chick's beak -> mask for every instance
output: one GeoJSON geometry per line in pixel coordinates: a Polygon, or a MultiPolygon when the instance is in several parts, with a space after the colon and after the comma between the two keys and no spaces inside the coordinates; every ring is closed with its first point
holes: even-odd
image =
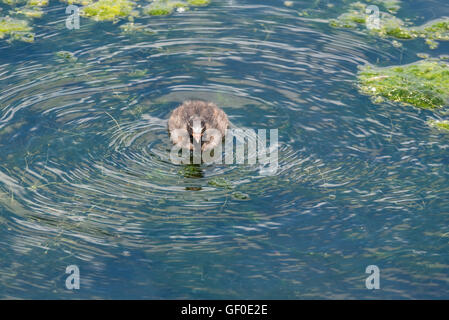
{"type": "Polygon", "coordinates": [[[199,144],[201,142],[202,134],[200,133],[193,133],[192,135],[195,141],[199,144]]]}

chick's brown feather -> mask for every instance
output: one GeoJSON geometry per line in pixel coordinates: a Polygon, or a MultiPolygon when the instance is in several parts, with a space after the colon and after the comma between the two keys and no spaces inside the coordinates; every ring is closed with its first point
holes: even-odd
{"type": "MultiPolygon", "coordinates": [[[[206,131],[209,129],[217,129],[222,137],[224,137],[229,124],[228,118],[224,111],[217,107],[214,103],[196,100],[189,100],[184,102],[172,112],[168,122],[168,127],[170,134],[171,141],[176,144],[182,147],[187,147],[191,149],[193,148],[190,142],[190,138],[187,133],[189,121],[195,116],[200,118],[204,122],[206,131]],[[180,130],[181,131],[188,135],[180,140],[179,135],[180,130]]],[[[202,146],[202,150],[211,149],[218,145],[222,141],[217,139],[207,139],[207,136],[202,146]]]]}

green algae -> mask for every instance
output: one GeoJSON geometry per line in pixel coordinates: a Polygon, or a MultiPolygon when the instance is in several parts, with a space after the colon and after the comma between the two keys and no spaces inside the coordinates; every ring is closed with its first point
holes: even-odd
{"type": "Polygon", "coordinates": [[[440,130],[447,131],[449,131],[449,120],[430,120],[426,122],[430,125],[429,126],[436,128],[440,130]]]}
{"type": "Polygon", "coordinates": [[[40,18],[43,16],[44,12],[40,7],[33,8],[29,8],[26,7],[22,8],[16,8],[15,13],[18,14],[23,15],[29,18],[40,18]]]}
{"type": "Polygon", "coordinates": [[[423,32],[427,37],[438,40],[449,40],[449,19],[445,18],[447,19],[440,19],[432,21],[422,26],[423,32]]]}
{"type": "Polygon", "coordinates": [[[27,6],[39,6],[37,7],[47,6],[49,4],[49,0],[29,0],[27,4],[29,5],[27,6]]]}
{"type": "Polygon", "coordinates": [[[430,49],[434,49],[438,48],[439,44],[438,42],[432,39],[426,39],[426,41],[425,41],[427,45],[428,45],[430,49]]]}
{"type": "Polygon", "coordinates": [[[135,3],[131,1],[127,0],[100,0],[90,4],[82,8],[81,12],[84,16],[93,18],[95,21],[115,20],[120,17],[124,17],[131,14],[135,3]]]}
{"type": "Polygon", "coordinates": [[[84,6],[87,6],[93,3],[93,0],[61,0],[59,1],[64,1],[66,3],[70,5],[73,4],[80,4],[84,6]]]}
{"type": "Polygon", "coordinates": [[[143,77],[148,73],[148,69],[135,69],[128,73],[128,76],[134,78],[139,78],[143,77]]]}
{"type": "Polygon", "coordinates": [[[341,28],[355,28],[360,24],[365,24],[366,22],[366,15],[355,10],[350,12],[344,13],[341,15],[336,19],[331,19],[329,22],[332,27],[341,28]]]}
{"type": "MultiPolygon", "coordinates": [[[[59,0],[65,3],[82,5],[80,12],[82,16],[91,18],[97,21],[116,21],[121,18],[125,17],[129,18],[130,23],[120,26],[122,34],[138,34],[147,35],[154,34],[154,31],[138,23],[134,23],[133,18],[142,13],[153,15],[165,15],[170,14],[175,10],[183,12],[189,9],[189,6],[206,6],[210,4],[211,0],[154,0],[144,8],[140,1],[130,0],[59,0]]],[[[0,38],[5,38],[5,36],[10,36],[8,41],[17,40],[30,42],[34,41],[34,33],[31,32],[32,28],[26,21],[20,22],[19,18],[28,18],[29,20],[42,17],[45,13],[42,7],[49,5],[49,0],[0,0],[2,2],[8,5],[12,6],[10,13],[16,18],[0,18],[3,30],[0,30],[0,38]]]]}
{"type": "MultiPolygon", "coordinates": [[[[369,33],[383,38],[388,37],[400,40],[407,40],[419,38],[424,38],[427,45],[432,49],[438,48],[438,44],[437,40],[444,41],[449,41],[449,18],[438,19],[417,27],[407,26],[405,22],[390,13],[396,12],[399,7],[399,2],[366,1],[367,2],[380,5],[390,12],[379,12],[379,25],[370,28],[369,33]]],[[[366,13],[367,4],[359,2],[354,2],[349,5],[349,9],[335,19],[329,19],[329,26],[337,28],[367,28],[368,16],[366,13]]]]}
{"type": "Polygon", "coordinates": [[[233,198],[239,200],[250,200],[250,199],[249,195],[241,192],[233,192],[232,195],[233,198]]]}
{"type": "Polygon", "coordinates": [[[7,34],[10,38],[10,40],[17,40],[27,42],[34,42],[34,35],[31,31],[33,29],[29,26],[27,21],[13,18],[7,16],[5,17],[0,17],[0,39],[5,37],[7,34]]]}
{"type": "Polygon", "coordinates": [[[200,166],[196,164],[190,164],[185,166],[178,172],[178,173],[186,178],[201,178],[203,177],[203,173],[200,166]]]}
{"type": "Polygon", "coordinates": [[[437,40],[442,41],[449,41],[449,21],[448,17],[443,19],[439,19],[431,21],[427,23],[420,27],[414,29],[414,31],[418,33],[421,37],[426,38],[426,44],[429,44],[430,49],[434,49],[438,47],[438,43],[437,40]]]}
{"type": "MultiPolygon", "coordinates": [[[[401,5],[401,1],[399,0],[374,0],[373,3],[381,6],[391,13],[395,13],[399,10],[401,5]]],[[[370,2],[369,0],[368,2],[370,2]]]]}
{"type": "Polygon", "coordinates": [[[1,0],[2,2],[11,6],[14,6],[18,4],[26,3],[26,0],[1,0]]]}
{"type": "Polygon", "coordinates": [[[374,102],[381,102],[383,98],[391,101],[426,109],[432,109],[446,106],[449,100],[449,65],[441,61],[427,60],[422,60],[418,62],[403,66],[396,66],[384,68],[379,68],[368,65],[362,67],[358,74],[358,87],[362,93],[372,96],[374,102]]]}
{"type": "MultiPolygon", "coordinates": [[[[418,37],[419,33],[411,29],[406,27],[404,22],[400,19],[387,12],[379,12],[379,26],[374,26],[370,29],[370,33],[374,34],[381,37],[392,37],[398,39],[412,39],[418,37]]],[[[368,15],[366,13],[367,5],[361,2],[351,3],[349,11],[342,14],[336,19],[331,19],[329,22],[330,26],[338,28],[349,28],[366,27],[368,15]]]]}
{"type": "Polygon", "coordinates": [[[148,6],[144,8],[143,13],[154,16],[160,16],[172,14],[175,9],[179,9],[186,10],[191,6],[206,6],[210,4],[211,0],[189,0],[185,1],[165,0],[155,0],[148,6]]]}
{"type": "Polygon", "coordinates": [[[213,178],[207,183],[210,185],[216,187],[227,189],[232,189],[232,183],[227,180],[223,178],[213,178]]]}
{"type": "Polygon", "coordinates": [[[388,13],[380,13],[380,28],[376,29],[376,28],[372,29],[371,32],[381,37],[390,37],[403,40],[413,39],[419,36],[419,34],[413,30],[405,26],[405,23],[401,19],[397,18],[392,15],[388,13]]]}
{"type": "Polygon", "coordinates": [[[77,59],[73,53],[68,51],[58,51],[56,54],[57,57],[60,58],[60,61],[69,62],[76,62],[77,60],[77,59]]]}
{"type": "Polygon", "coordinates": [[[192,6],[205,6],[209,5],[211,1],[209,0],[187,0],[187,3],[192,6]]]}
{"type": "Polygon", "coordinates": [[[188,7],[187,3],[180,1],[161,0],[157,0],[148,6],[144,8],[144,13],[150,15],[156,16],[167,15],[171,14],[174,10],[178,8],[182,8],[186,9],[188,7]]]}
{"type": "Polygon", "coordinates": [[[149,35],[155,34],[155,31],[139,23],[129,22],[120,26],[120,30],[121,29],[123,34],[139,34],[137,33],[149,35]]]}

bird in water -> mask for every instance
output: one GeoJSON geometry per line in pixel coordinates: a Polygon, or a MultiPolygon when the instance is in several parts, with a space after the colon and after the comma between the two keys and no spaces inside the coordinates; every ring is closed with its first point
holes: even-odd
{"type": "Polygon", "coordinates": [[[173,143],[185,149],[194,150],[194,144],[201,145],[201,150],[205,151],[213,149],[221,143],[229,125],[229,121],[227,116],[224,111],[217,107],[214,103],[197,100],[189,100],[184,102],[173,111],[168,121],[168,129],[170,134],[170,138],[173,143]]]}

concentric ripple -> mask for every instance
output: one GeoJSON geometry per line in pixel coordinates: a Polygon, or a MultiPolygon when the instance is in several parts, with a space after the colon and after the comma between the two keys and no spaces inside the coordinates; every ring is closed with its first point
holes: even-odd
{"type": "Polygon", "coordinates": [[[415,59],[415,51],[396,48],[354,32],[330,29],[324,11],[322,20],[300,16],[297,8],[281,7],[278,2],[260,4],[255,1],[225,1],[209,7],[165,17],[140,18],[155,34],[122,35],[117,25],[86,20],[79,32],[65,31],[59,3],[38,29],[36,44],[2,46],[1,51],[17,55],[13,65],[5,58],[0,64],[0,257],[0,297],[71,297],[64,285],[64,267],[76,263],[83,271],[81,297],[146,298],[372,298],[371,293],[361,289],[366,264],[382,264],[388,286],[381,297],[440,297],[447,294],[447,228],[448,195],[448,137],[423,125],[430,114],[388,103],[378,106],[358,94],[353,82],[359,65],[369,63],[396,64],[415,59]],[[170,144],[165,123],[170,113],[183,100],[193,98],[213,101],[225,110],[236,128],[279,129],[279,167],[275,175],[260,175],[261,164],[174,165],[170,160],[170,144]],[[54,53],[62,49],[73,52],[78,61],[61,61],[54,53]]]}

